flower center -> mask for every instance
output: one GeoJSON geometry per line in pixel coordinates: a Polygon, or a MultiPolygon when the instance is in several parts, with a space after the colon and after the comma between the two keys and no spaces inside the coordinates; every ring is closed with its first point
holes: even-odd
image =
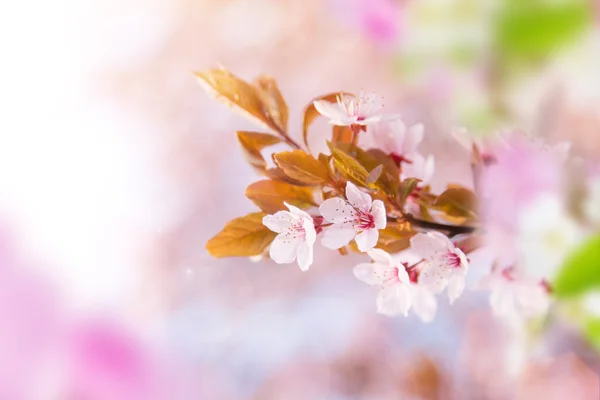
{"type": "Polygon", "coordinates": [[[356,227],[362,230],[371,229],[375,227],[374,218],[372,214],[360,210],[356,210],[357,214],[357,222],[356,227]]]}
{"type": "Polygon", "coordinates": [[[300,239],[305,237],[306,236],[306,232],[302,224],[302,223],[301,219],[300,221],[292,223],[286,233],[286,236],[292,239],[300,239]]]}
{"type": "Polygon", "coordinates": [[[444,255],[444,259],[447,265],[451,267],[452,268],[460,268],[461,266],[461,260],[458,254],[457,254],[453,252],[449,252],[444,255]]]}

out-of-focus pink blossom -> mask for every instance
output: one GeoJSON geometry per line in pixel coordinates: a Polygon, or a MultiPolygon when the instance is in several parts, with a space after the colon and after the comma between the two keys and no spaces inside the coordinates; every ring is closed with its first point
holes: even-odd
{"type": "Polygon", "coordinates": [[[65,389],[70,397],[91,400],[166,400],[176,393],[170,393],[165,365],[160,364],[158,359],[133,336],[117,325],[104,322],[85,322],[75,327],[70,335],[67,345],[68,363],[68,376],[65,389]]]}
{"type": "Polygon", "coordinates": [[[517,260],[515,238],[519,228],[518,224],[519,216],[532,201],[543,194],[549,194],[558,195],[562,189],[564,166],[564,152],[560,151],[549,150],[529,140],[515,136],[508,139],[505,145],[498,146],[492,150],[493,162],[482,168],[478,183],[481,198],[480,211],[486,226],[486,241],[496,252],[503,267],[509,266],[517,260]]]}
{"type": "Polygon", "coordinates": [[[506,318],[512,321],[518,321],[524,318],[535,317],[541,315],[547,311],[550,305],[550,298],[547,288],[542,281],[533,279],[516,273],[514,269],[504,269],[495,271],[483,280],[482,286],[490,290],[490,302],[492,309],[496,315],[506,318]]]}
{"type": "Polygon", "coordinates": [[[371,39],[377,43],[384,44],[392,44],[399,37],[401,29],[401,2],[392,0],[332,0],[335,11],[339,18],[358,28],[371,39]]]}

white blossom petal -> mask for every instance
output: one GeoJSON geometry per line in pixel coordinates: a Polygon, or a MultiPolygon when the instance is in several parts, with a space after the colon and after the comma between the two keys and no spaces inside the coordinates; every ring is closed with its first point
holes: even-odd
{"type": "Polygon", "coordinates": [[[464,273],[456,271],[450,274],[448,285],[448,292],[447,292],[450,304],[453,304],[456,299],[463,293],[465,286],[465,281],[466,277],[464,273]]]}
{"type": "Polygon", "coordinates": [[[435,159],[433,155],[428,155],[428,156],[425,161],[423,169],[422,178],[421,177],[423,186],[424,185],[428,185],[431,181],[433,177],[435,170],[435,159]]]}
{"type": "Polygon", "coordinates": [[[284,204],[290,211],[293,215],[303,218],[307,218],[312,220],[312,218],[309,214],[295,206],[291,205],[286,202],[284,202],[284,204]]]}
{"type": "Polygon", "coordinates": [[[436,314],[437,310],[437,301],[434,295],[427,288],[416,286],[413,290],[413,302],[412,306],[415,313],[423,322],[431,322],[434,318],[436,314]]]}
{"type": "Polygon", "coordinates": [[[313,262],[313,246],[305,241],[301,241],[297,247],[297,261],[299,266],[302,271],[307,271],[313,262]]]}
{"type": "Polygon", "coordinates": [[[419,233],[411,238],[410,242],[411,244],[411,249],[415,254],[424,259],[429,259],[433,257],[438,253],[446,251],[452,244],[446,236],[437,232],[428,232],[426,233],[419,233]]]}
{"type": "MultiPolygon", "coordinates": [[[[333,198],[325,200],[320,206],[319,209],[321,215],[329,222],[338,223],[353,222],[355,218],[355,211],[353,207],[349,205],[346,201],[340,198],[333,198]]],[[[352,223],[348,223],[347,226],[352,226],[352,223]]]]}
{"type": "Polygon", "coordinates": [[[499,316],[515,316],[519,314],[516,309],[514,296],[506,284],[502,284],[492,290],[490,294],[490,304],[493,311],[499,316]]]}
{"type": "Polygon", "coordinates": [[[369,212],[371,208],[372,202],[370,195],[359,190],[355,185],[348,181],[346,187],[346,196],[350,204],[354,207],[360,210],[365,212],[369,212]]]}
{"type": "Polygon", "coordinates": [[[300,239],[290,239],[283,235],[278,235],[273,241],[270,246],[269,253],[270,257],[278,264],[284,264],[293,262],[296,257],[297,253],[297,248],[301,241],[300,239]]]}
{"type": "Polygon", "coordinates": [[[305,236],[304,240],[308,245],[312,247],[314,244],[316,240],[316,232],[313,219],[309,216],[307,217],[309,218],[303,218],[302,222],[302,226],[305,232],[305,236]]]}
{"type": "Polygon", "coordinates": [[[262,223],[273,232],[280,233],[287,230],[290,226],[296,219],[290,212],[284,211],[279,211],[272,215],[267,215],[263,217],[262,223]]]}
{"type": "Polygon", "coordinates": [[[417,146],[420,144],[423,139],[424,135],[424,126],[421,124],[417,124],[410,127],[404,136],[403,145],[403,154],[405,157],[409,157],[413,155],[416,151],[417,146]]]}
{"type": "Polygon", "coordinates": [[[377,263],[389,266],[393,266],[394,262],[390,254],[385,251],[381,249],[372,249],[367,251],[367,253],[371,259],[377,263]]]}
{"type": "Polygon", "coordinates": [[[332,120],[342,120],[347,118],[347,114],[340,107],[337,103],[332,103],[328,101],[324,100],[319,100],[312,102],[316,110],[323,116],[332,120]]]}
{"type": "Polygon", "coordinates": [[[349,242],[356,236],[356,231],[351,227],[340,224],[335,224],[324,229],[323,237],[321,242],[323,246],[332,249],[337,249],[349,244],[349,242]]]}
{"type": "Polygon", "coordinates": [[[386,268],[391,269],[391,267],[384,265],[376,263],[365,263],[361,264],[358,264],[353,270],[355,277],[360,280],[370,285],[380,285],[384,282],[387,277],[386,268]]]}
{"type": "Polygon", "coordinates": [[[406,316],[408,315],[408,311],[411,306],[412,300],[409,285],[397,284],[381,288],[376,299],[378,313],[391,316],[402,314],[406,316]]]}
{"type": "Polygon", "coordinates": [[[418,283],[425,286],[434,293],[439,293],[443,291],[448,284],[449,277],[452,271],[450,267],[443,266],[438,264],[434,264],[430,262],[426,262],[422,267],[419,275],[419,279],[418,283]]]}
{"type": "Polygon", "coordinates": [[[380,200],[374,200],[371,209],[371,213],[374,219],[375,229],[384,229],[387,224],[387,217],[384,203],[380,200]]]}
{"type": "Polygon", "coordinates": [[[379,237],[379,233],[377,229],[367,229],[357,234],[355,238],[358,249],[362,252],[365,252],[374,248],[377,243],[379,237]]]}

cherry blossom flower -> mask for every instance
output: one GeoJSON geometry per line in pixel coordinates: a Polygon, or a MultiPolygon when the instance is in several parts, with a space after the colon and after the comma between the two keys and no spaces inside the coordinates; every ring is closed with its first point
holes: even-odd
{"type": "Polygon", "coordinates": [[[412,162],[413,156],[417,155],[417,147],[423,139],[424,133],[424,128],[422,124],[417,124],[409,127],[400,119],[396,119],[387,123],[382,123],[375,125],[369,135],[365,135],[362,144],[363,148],[376,148],[390,155],[399,163],[403,161],[412,162]]]}
{"type": "Polygon", "coordinates": [[[291,211],[279,211],[273,215],[268,215],[263,218],[263,224],[272,231],[279,233],[270,245],[269,254],[272,259],[278,264],[291,263],[296,259],[301,270],[305,271],[308,270],[313,261],[313,246],[316,239],[316,233],[313,220],[310,215],[296,207],[285,203],[286,207],[291,211]]]}
{"type": "Polygon", "coordinates": [[[330,119],[330,123],[334,125],[345,126],[364,126],[382,121],[383,117],[381,111],[383,106],[381,98],[373,93],[362,94],[358,96],[347,94],[342,94],[337,97],[337,103],[332,103],[325,100],[318,100],[314,101],[314,106],[320,114],[330,119]]]}
{"type": "Polygon", "coordinates": [[[435,160],[433,155],[429,155],[425,157],[417,153],[412,156],[410,163],[403,164],[401,175],[401,179],[412,178],[416,178],[420,180],[419,187],[424,187],[430,184],[435,170],[435,160]]]}
{"type": "Polygon", "coordinates": [[[360,280],[370,285],[379,287],[379,292],[376,303],[378,313],[391,316],[402,314],[406,316],[411,308],[419,318],[425,322],[430,322],[434,317],[437,310],[437,302],[434,295],[423,285],[418,284],[416,274],[409,275],[405,264],[395,259],[388,253],[380,249],[372,249],[367,252],[373,261],[372,263],[359,264],[354,269],[355,276],[360,280]]]}
{"type": "Polygon", "coordinates": [[[420,233],[411,238],[411,251],[416,255],[423,259],[424,263],[421,269],[419,282],[429,287],[435,294],[443,291],[447,286],[450,303],[453,303],[462,293],[464,289],[466,275],[468,267],[468,262],[464,253],[451,242],[449,238],[438,232],[429,232],[427,233],[420,233]]]}
{"type": "Polygon", "coordinates": [[[508,268],[504,269],[498,269],[481,281],[481,286],[490,290],[490,305],[497,316],[514,319],[530,318],[544,314],[548,310],[550,303],[550,299],[547,286],[541,281],[535,280],[518,273],[514,268],[508,268]]]}
{"type": "Polygon", "coordinates": [[[516,239],[516,245],[519,268],[523,269],[528,275],[540,279],[552,279],[560,266],[568,255],[585,237],[585,232],[567,212],[562,200],[557,194],[542,194],[531,202],[516,216],[518,225],[516,239]]]}
{"type": "Polygon", "coordinates": [[[361,191],[351,182],[347,182],[346,189],[346,197],[348,201],[338,198],[329,199],[323,202],[320,207],[320,212],[324,219],[333,224],[324,230],[322,243],[326,248],[337,249],[346,245],[355,238],[358,249],[363,252],[370,250],[376,245],[379,237],[378,230],[386,227],[387,220],[385,206],[381,200],[372,201],[370,195],[361,191]]]}

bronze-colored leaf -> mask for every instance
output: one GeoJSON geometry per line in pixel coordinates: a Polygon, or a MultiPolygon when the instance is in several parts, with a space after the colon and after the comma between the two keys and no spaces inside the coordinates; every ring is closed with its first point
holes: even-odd
{"type": "Polygon", "coordinates": [[[308,129],[314,120],[320,115],[314,106],[314,101],[321,100],[332,102],[336,102],[338,97],[343,93],[341,92],[337,92],[328,94],[315,98],[305,107],[303,115],[303,141],[307,149],[309,149],[308,138],[308,129]]]}
{"type": "Polygon", "coordinates": [[[246,257],[258,255],[262,254],[265,249],[273,240],[277,234],[262,224],[262,219],[266,214],[261,212],[257,212],[229,221],[225,226],[222,231],[207,242],[206,248],[211,255],[215,257],[236,257],[234,256],[246,257]]]}
{"type": "Polygon", "coordinates": [[[410,239],[415,233],[409,223],[400,223],[392,222],[387,225],[385,229],[379,230],[379,238],[377,247],[391,253],[402,251],[410,246],[410,239]]]}
{"type": "Polygon", "coordinates": [[[307,184],[318,185],[325,183],[329,180],[329,174],[326,166],[311,155],[301,150],[296,150],[292,151],[283,152],[272,155],[278,166],[283,170],[285,174],[291,178],[307,184]]]}
{"type": "Polygon", "coordinates": [[[286,175],[282,169],[278,167],[274,167],[276,168],[271,168],[264,171],[264,175],[269,178],[273,180],[278,181],[285,182],[295,186],[312,186],[312,185],[293,179],[286,175]]]}
{"type": "Polygon", "coordinates": [[[356,183],[362,186],[367,186],[367,180],[369,173],[360,163],[350,156],[342,151],[335,148],[332,149],[332,154],[334,161],[334,165],[336,169],[343,177],[356,183]]]}
{"type": "Polygon", "coordinates": [[[241,131],[236,132],[240,144],[248,161],[259,173],[263,173],[267,165],[261,153],[261,150],[266,147],[280,143],[281,139],[275,136],[268,134],[255,132],[241,131]]]}
{"type": "Polygon", "coordinates": [[[274,121],[257,88],[237,77],[225,69],[211,69],[211,70],[195,73],[198,82],[205,90],[210,95],[214,98],[225,103],[230,107],[240,112],[255,123],[279,133],[283,131],[274,121]]]}
{"type": "Polygon", "coordinates": [[[464,218],[468,220],[473,220],[477,219],[476,208],[476,197],[474,193],[467,189],[463,188],[449,188],[439,196],[434,203],[434,207],[442,211],[450,217],[455,217],[464,218]]]}
{"type": "Polygon", "coordinates": [[[332,132],[332,137],[331,142],[336,143],[351,143],[355,134],[352,131],[349,126],[343,126],[333,125],[332,132]]]}
{"type": "Polygon", "coordinates": [[[259,93],[269,115],[274,122],[280,127],[283,132],[287,131],[289,112],[287,105],[273,77],[266,75],[261,75],[256,80],[256,85],[259,89],[259,93]]]}
{"type": "Polygon", "coordinates": [[[347,143],[334,143],[328,142],[327,144],[332,152],[334,148],[342,151],[358,161],[366,169],[371,172],[382,164],[383,170],[378,180],[374,182],[375,186],[381,189],[388,195],[394,195],[398,192],[399,184],[399,171],[397,167],[389,156],[381,152],[371,153],[371,151],[366,151],[360,148],[347,143]]]}
{"type": "Polygon", "coordinates": [[[282,210],[286,210],[284,203],[285,202],[300,208],[308,208],[312,206],[316,206],[313,196],[313,191],[309,188],[296,186],[283,182],[271,180],[262,180],[249,185],[246,190],[246,196],[251,200],[262,210],[268,213],[273,213],[282,210]]]}

